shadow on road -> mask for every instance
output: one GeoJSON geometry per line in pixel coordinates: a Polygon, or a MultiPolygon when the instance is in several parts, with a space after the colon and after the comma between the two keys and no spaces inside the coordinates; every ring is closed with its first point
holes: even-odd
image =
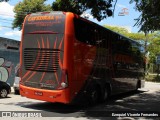
{"type": "MultiPolygon", "coordinates": [[[[143,91],[142,90],[135,92],[131,92],[123,94],[118,95],[116,96],[112,96],[109,101],[102,104],[99,104],[93,107],[86,106],[82,106],[68,105],[58,103],[40,102],[32,103],[26,104],[28,103],[20,103],[22,102],[17,103],[17,105],[22,107],[29,108],[37,110],[40,110],[45,112],[46,116],[67,117],[65,116],[72,117],[86,117],[90,119],[92,118],[95,119],[103,119],[113,112],[131,112],[136,111],[149,112],[159,112],[160,114],[160,98],[160,92],[156,92],[156,91],[151,93],[147,91],[143,91]]],[[[132,119],[126,118],[128,119],[118,119],[121,120],[141,120],[137,118],[132,119]]],[[[115,120],[116,116],[115,118],[111,118],[114,120],[115,120]]],[[[152,120],[156,120],[155,118],[152,120]]]]}
{"type": "MultiPolygon", "coordinates": [[[[103,118],[99,118],[100,116],[104,116],[108,114],[108,113],[112,114],[113,113],[133,113],[131,112],[138,113],[136,112],[141,113],[159,113],[160,116],[160,98],[160,92],[154,91],[156,92],[148,92],[142,91],[138,91],[135,93],[133,92],[120,95],[121,96],[113,96],[109,102],[107,103],[102,104],[98,106],[93,107],[92,110],[88,111],[85,112],[86,118],[87,116],[91,117],[96,118],[103,120],[106,120],[102,117],[103,118]],[[97,109],[97,108],[102,108],[98,110],[97,109]],[[96,110],[98,111],[95,111],[96,110]],[[98,116],[99,114],[99,117],[98,116]]],[[[141,118],[135,117],[130,117],[126,118],[120,118],[117,120],[148,120],[146,119],[153,120],[160,120],[160,118],[156,117],[139,117],[141,118]]]]}
{"type": "Polygon", "coordinates": [[[0,96],[0,99],[5,99],[12,98],[8,96],[5,98],[1,98],[0,96]]]}

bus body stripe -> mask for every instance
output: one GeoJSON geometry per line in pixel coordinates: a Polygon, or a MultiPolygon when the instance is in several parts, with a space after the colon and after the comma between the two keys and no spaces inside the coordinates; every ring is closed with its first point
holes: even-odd
{"type": "MultiPolygon", "coordinates": [[[[60,52],[59,55],[59,65],[62,71],[62,62],[60,56],[60,52]]],[[[62,47],[63,37],[62,37],[59,47],[60,51],[62,47]]]]}
{"type": "MultiPolygon", "coordinates": [[[[57,42],[58,38],[56,36],[56,39],[54,43],[53,48],[56,49],[57,42]]],[[[55,77],[57,82],[58,85],[59,83],[58,78],[57,75],[58,77],[57,73],[58,72],[54,72],[55,77]]],[[[53,63],[53,65],[54,65],[54,64],[53,63]]]]}

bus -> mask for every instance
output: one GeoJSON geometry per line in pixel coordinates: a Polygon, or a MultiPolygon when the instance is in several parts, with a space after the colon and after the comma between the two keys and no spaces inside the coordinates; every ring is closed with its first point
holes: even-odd
{"type": "Polygon", "coordinates": [[[100,101],[106,101],[110,95],[117,94],[133,90],[137,90],[139,88],[144,87],[144,74],[145,66],[143,50],[141,45],[137,42],[99,25],[70,12],[53,11],[51,12],[43,12],[33,13],[26,16],[23,24],[20,51],[20,94],[28,98],[51,102],[57,102],[65,104],[71,104],[83,99],[86,99],[89,103],[94,104],[100,101]]]}

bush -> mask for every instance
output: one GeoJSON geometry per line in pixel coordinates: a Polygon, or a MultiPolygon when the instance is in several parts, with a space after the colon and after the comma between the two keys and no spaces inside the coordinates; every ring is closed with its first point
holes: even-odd
{"type": "Polygon", "coordinates": [[[154,74],[149,74],[145,76],[145,80],[147,81],[154,82],[160,82],[160,75],[154,74]]]}

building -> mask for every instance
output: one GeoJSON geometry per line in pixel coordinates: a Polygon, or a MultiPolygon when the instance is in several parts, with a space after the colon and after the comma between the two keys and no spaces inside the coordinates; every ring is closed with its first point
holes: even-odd
{"type": "Polygon", "coordinates": [[[15,74],[15,68],[16,66],[19,62],[19,51],[20,41],[18,41],[11,39],[4,38],[0,37],[0,80],[6,82],[10,83],[11,87],[13,85],[15,74]]]}

